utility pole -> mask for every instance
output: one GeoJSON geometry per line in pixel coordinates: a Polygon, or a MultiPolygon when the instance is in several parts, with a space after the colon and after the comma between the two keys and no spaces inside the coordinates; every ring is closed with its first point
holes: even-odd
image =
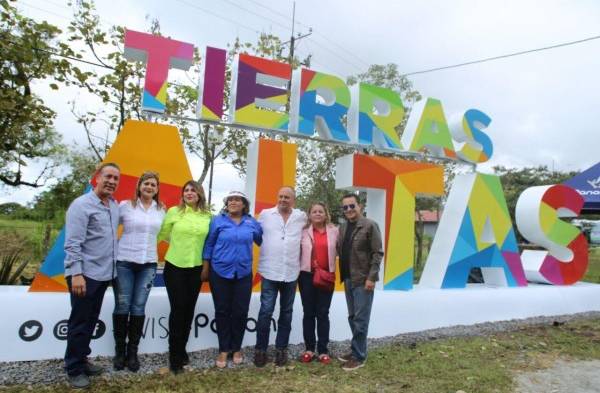
{"type": "MultiPolygon", "coordinates": [[[[292,25],[291,36],[289,41],[282,43],[282,46],[289,44],[290,46],[288,57],[288,61],[293,71],[294,65],[293,63],[294,59],[295,45],[298,40],[308,37],[312,34],[312,28],[309,28],[309,32],[305,34],[298,33],[297,38],[295,35],[295,1],[293,2],[292,25]]],[[[290,107],[291,85],[291,79],[288,83],[287,90],[288,99],[286,105],[286,110],[289,111],[290,107]]]]}
{"type": "Polygon", "coordinates": [[[288,59],[288,63],[293,67],[294,52],[295,46],[295,39],[294,35],[295,27],[295,0],[293,3],[292,23],[292,27],[290,41],[290,47],[288,59]]]}

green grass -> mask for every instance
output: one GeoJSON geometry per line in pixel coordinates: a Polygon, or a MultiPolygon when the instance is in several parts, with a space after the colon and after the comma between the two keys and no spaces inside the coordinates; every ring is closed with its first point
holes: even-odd
{"type": "Polygon", "coordinates": [[[48,225],[50,225],[50,237],[47,246],[52,247],[60,228],[56,228],[52,223],[27,220],[13,220],[0,218],[0,243],[3,247],[1,252],[9,252],[15,249],[22,249],[21,259],[28,259],[29,263],[23,274],[25,277],[32,278],[37,271],[47,252],[44,241],[48,225]]]}
{"type": "MultiPolygon", "coordinates": [[[[558,358],[570,360],[600,359],[600,320],[581,320],[558,326],[550,325],[524,328],[520,330],[483,337],[446,339],[423,342],[411,345],[390,345],[370,351],[368,362],[364,368],[351,372],[341,370],[337,361],[328,366],[317,364],[304,365],[295,361],[286,369],[244,367],[239,369],[190,371],[178,376],[153,374],[148,376],[131,375],[125,378],[106,380],[99,378],[94,380],[93,392],[199,392],[212,391],[225,393],[232,392],[402,392],[411,393],[454,392],[461,390],[468,392],[512,392],[514,388],[513,376],[518,372],[549,368],[558,358]]],[[[65,391],[65,384],[35,387],[35,390],[55,392],[65,391]]],[[[27,387],[18,386],[0,389],[9,392],[26,391],[27,387]]]]}
{"type": "Polygon", "coordinates": [[[600,247],[593,247],[595,248],[590,248],[589,253],[589,263],[588,268],[586,274],[582,280],[583,281],[591,282],[596,283],[600,283],[600,247]]]}

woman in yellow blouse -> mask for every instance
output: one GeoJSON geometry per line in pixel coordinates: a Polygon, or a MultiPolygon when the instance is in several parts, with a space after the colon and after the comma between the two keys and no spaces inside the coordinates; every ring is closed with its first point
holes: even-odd
{"type": "Polygon", "coordinates": [[[202,252],[208,231],[211,217],[206,205],[206,199],[203,188],[198,182],[190,180],[183,185],[180,204],[169,209],[163,222],[158,238],[169,242],[169,247],[165,257],[164,279],[171,309],[169,317],[169,358],[170,368],[173,373],[178,373],[182,371],[185,364],[189,363],[189,358],[185,350],[202,281],[207,279],[208,269],[203,270],[202,252]]]}

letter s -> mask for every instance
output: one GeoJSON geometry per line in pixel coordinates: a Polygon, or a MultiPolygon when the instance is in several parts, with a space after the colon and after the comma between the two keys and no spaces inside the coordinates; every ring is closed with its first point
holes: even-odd
{"type": "Polygon", "coordinates": [[[475,163],[481,163],[489,160],[493,153],[493,145],[489,136],[481,130],[488,127],[492,119],[483,112],[476,109],[469,109],[461,116],[453,118],[450,122],[450,128],[453,139],[457,142],[464,142],[462,148],[457,152],[457,156],[465,160],[475,163]]]}
{"type": "Polygon", "coordinates": [[[526,276],[529,281],[547,283],[558,285],[569,285],[575,283],[585,275],[588,265],[588,243],[585,237],[577,227],[559,219],[561,217],[573,217],[578,216],[583,206],[584,200],[576,190],[564,185],[552,185],[527,188],[519,197],[516,208],[516,222],[519,230],[525,239],[537,245],[545,247],[548,251],[524,250],[521,256],[526,276]]]}

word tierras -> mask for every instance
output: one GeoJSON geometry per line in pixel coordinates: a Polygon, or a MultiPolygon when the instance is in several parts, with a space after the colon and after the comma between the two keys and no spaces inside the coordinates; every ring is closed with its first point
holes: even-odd
{"type": "MultiPolygon", "coordinates": [[[[227,119],[232,124],[312,137],[317,133],[320,138],[399,152],[424,152],[440,158],[458,159],[473,163],[485,162],[491,158],[493,151],[492,140],[482,131],[489,126],[492,119],[480,110],[470,109],[447,122],[441,101],[430,97],[420,101],[413,108],[401,140],[395,131],[404,118],[405,110],[400,96],[391,89],[360,83],[350,89],[340,77],[304,68],[293,71],[289,64],[244,54],[235,56],[230,84],[230,104],[227,119]],[[286,108],[289,84],[291,84],[291,98],[289,112],[286,108]],[[459,149],[455,148],[453,140],[461,145],[459,149]]],[[[144,110],[163,114],[166,105],[168,72],[170,68],[186,70],[193,64],[193,44],[126,29],[124,57],[132,61],[141,61],[147,63],[142,105],[144,110]]],[[[199,85],[198,118],[220,122],[224,119],[224,94],[226,87],[226,50],[207,47],[203,59],[203,76],[199,85]]]]}

